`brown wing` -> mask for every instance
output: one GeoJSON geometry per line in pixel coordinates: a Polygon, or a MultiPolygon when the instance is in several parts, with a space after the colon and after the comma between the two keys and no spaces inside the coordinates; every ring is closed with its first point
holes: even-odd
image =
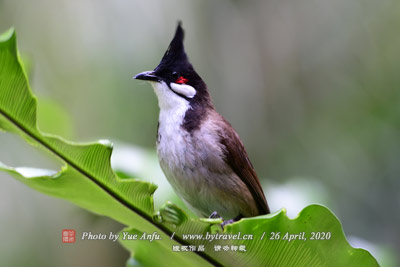
{"type": "Polygon", "coordinates": [[[232,169],[240,178],[247,186],[256,202],[258,208],[259,214],[266,214],[270,213],[270,212],[265,196],[258,178],[256,174],[252,164],[249,159],[244,147],[238,135],[228,122],[224,118],[223,120],[226,125],[225,127],[221,127],[220,137],[220,141],[225,147],[225,151],[226,161],[232,169]]]}

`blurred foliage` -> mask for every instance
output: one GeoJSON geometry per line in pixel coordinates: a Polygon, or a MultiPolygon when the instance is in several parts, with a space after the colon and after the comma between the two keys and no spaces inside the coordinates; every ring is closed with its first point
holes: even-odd
{"type": "Polygon", "coordinates": [[[70,117],[66,112],[66,111],[52,101],[48,99],[39,99],[37,108],[38,116],[38,125],[41,125],[41,130],[54,134],[61,135],[69,139],[73,137],[74,130],[73,129],[73,124],[70,117]]]}
{"type": "MultiPolygon", "coordinates": [[[[307,177],[306,186],[318,181],[315,195],[307,199],[317,202],[319,187],[324,189],[323,202],[327,196],[332,209],[341,218],[346,234],[360,237],[378,246],[383,246],[394,259],[392,266],[397,266],[399,261],[396,251],[400,251],[400,215],[395,212],[400,204],[400,195],[396,189],[400,187],[399,92],[400,81],[397,74],[400,70],[398,29],[400,25],[400,3],[394,0],[316,1],[260,1],[122,1],[51,1],[1,0],[0,5],[0,32],[14,24],[19,33],[21,50],[31,56],[33,64],[33,88],[41,98],[59,103],[74,123],[71,134],[75,141],[108,137],[141,146],[153,151],[157,124],[157,102],[149,86],[134,82],[130,79],[134,74],[155,67],[164,52],[173,32],[177,19],[182,19],[186,34],[185,44],[191,61],[208,85],[216,107],[232,124],[239,133],[267,192],[272,183],[283,189],[288,181],[290,190],[285,189],[285,198],[271,207],[275,211],[286,203],[296,202],[294,191],[292,181],[297,177],[307,177]],[[96,100],[96,105],[88,104],[90,98],[96,100]]],[[[26,147],[20,145],[21,150],[11,150],[19,141],[0,134],[0,143],[8,147],[0,152],[0,160],[16,165],[27,162],[32,164],[55,165],[39,155],[26,152],[26,147]]],[[[39,223],[25,220],[24,226],[35,230],[39,223]]],[[[2,196],[5,203],[12,203],[12,192],[2,196]]],[[[22,213],[30,208],[14,205],[13,209],[22,213]]],[[[51,130],[52,126],[39,124],[41,128],[51,130]]],[[[20,223],[17,218],[10,225],[20,223]]],[[[6,237],[9,231],[0,233],[6,237]]],[[[26,205],[34,203],[31,198],[26,205]]]]}

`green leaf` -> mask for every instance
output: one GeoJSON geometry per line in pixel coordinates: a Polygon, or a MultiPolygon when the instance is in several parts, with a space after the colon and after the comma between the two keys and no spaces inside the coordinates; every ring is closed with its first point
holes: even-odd
{"type": "Polygon", "coordinates": [[[291,220],[286,215],[286,211],[282,210],[274,215],[270,216],[269,215],[246,219],[243,223],[230,225],[227,228],[227,233],[257,233],[258,236],[265,233],[264,239],[257,238],[251,242],[245,242],[248,258],[245,264],[256,265],[261,263],[265,266],[378,266],[376,260],[365,250],[352,248],[346,240],[340,222],[332,212],[324,206],[318,205],[310,205],[302,210],[297,218],[291,220]],[[258,247],[263,247],[264,251],[268,251],[268,255],[256,253],[258,247]],[[282,254],[287,255],[282,258],[282,254]]]}
{"type": "Polygon", "coordinates": [[[23,183],[43,193],[68,200],[83,208],[101,215],[108,216],[128,226],[120,235],[119,241],[132,253],[133,258],[127,262],[127,266],[150,266],[173,262],[175,265],[194,266],[222,265],[237,266],[351,266],[355,264],[363,266],[378,266],[376,260],[365,250],[352,248],[346,240],[339,221],[327,208],[317,205],[306,207],[296,219],[292,220],[287,217],[284,210],[273,214],[244,219],[231,225],[227,225],[223,231],[220,225],[220,220],[202,219],[190,219],[182,209],[171,203],[166,203],[157,214],[153,206],[153,194],[156,189],[154,184],[127,178],[119,178],[111,168],[110,159],[112,148],[111,142],[104,141],[88,144],[79,144],[67,141],[59,137],[44,133],[38,129],[36,120],[37,102],[30,89],[24,69],[18,56],[15,32],[11,30],[0,36],[0,129],[18,134],[31,144],[48,151],[50,155],[65,163],[61,171],[52,171],[27,167],[13,168],[0,163],[0,170],[7,172],[23,183]],[[123,240],[124,233],[146,237],[157,236],[156,240],[123,240]],[[308,240],[284,240],[295,234],[305,236],[308,240]],[[252,237],[252,240],[229,240],[236,235],[252,237]],[[313,233],[318,233],[319,239],[323,234],[326,240],[310,240],[313,233]],[[206,240],[205,236],[220,237],[214,241],[206,240]],[[173,248],[183,250],[180,252],[172,252],[173,248]]]}
{"type": "MultiPolygon", "coordinates": [[[[333,213],[325,207],[320,205],[310,205],[301,211],[298,217],[294,219],[289,219],[284,209],[273,214],[244,219],[239,222],[227,225],[224,232],[219,234],[225,236],[237,237],[246,235],[251,236],[252,240],[216,240],[212,242],[192,239],[192,243],[197,245],[204,244],[206,250],[226,265],[231,266],[380,266],[367,250],[352,248],[346,240],[340,223],[333,213]],[[247,251],[233,252],[232,248],[239,250],[241,245],[247,251]],[[220,246],[221,252],[213,252],[215,245],[220,246]],[[228,247],[228,251],[224,252],[224,247],[228,247]]],[[[141,240],[121,240],[122,244],[132,251],[139,251],[145,249],[154,252],[144,253],[144,255],[155,255],[159,249],[141,240]]],[[[145,257],[138,260],[145,266],[152,266],[154,258],[150,257],[145,257]]],[[[139,236],[143,233],[131,228],[127,228],[122,232],[134,233],[139,236]]],[[[164,259],[169,262],[177,260],[173,253],[170,257],[164,259]]],[[[177,252],[174,254],[184,254],[188,252],[177,252]]],[[[195,233],[189,230],[185,233],[195,233]]]]}

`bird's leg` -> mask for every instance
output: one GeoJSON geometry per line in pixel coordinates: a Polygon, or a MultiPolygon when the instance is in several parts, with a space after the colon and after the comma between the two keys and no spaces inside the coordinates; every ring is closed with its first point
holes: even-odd
{"type": "Polygon", "coordinates": [[[243,215],[239,214],[239,215],[232,219],[224,221],[223,222],[221,225],[222,229],[223,228],[227,225],[235,222],[238,221],[244,217],[243,215]]]}
{"type": "Polygon", "coordinates": [[[219,212],[215,211],[214,212],[213,211],[209,217],[211,219],[216,219],[221,218],[222,220],[222,217],[217,213],[219,212]]]}
{"type": "Polygon", "coordinates": [[[229,220],[225,220],[219,215],[217,211],[213,211],[209,217],[211,219],[217,219],[219,218],[223,220],[223,222],[221,224],[222,229],[227,225],[235,222],[238,221],[244,217],[244,216],[240,214],[234,218],[229,220]]]}

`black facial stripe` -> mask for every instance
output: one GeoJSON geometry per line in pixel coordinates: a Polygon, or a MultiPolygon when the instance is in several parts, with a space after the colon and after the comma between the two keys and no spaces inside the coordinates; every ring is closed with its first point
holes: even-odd
{"type": "Polygon", "coordinates": [[[204,103],[193,101],[195,102],[191,102],[191,108],[187,110],[185,114],[183,124],[180,126],[188,132],[191,133],[194,131],[199,129],[202,123],[201,123],[206,117],[207,113],[207,109],[211,107],[206,103],[204,103]]]}

